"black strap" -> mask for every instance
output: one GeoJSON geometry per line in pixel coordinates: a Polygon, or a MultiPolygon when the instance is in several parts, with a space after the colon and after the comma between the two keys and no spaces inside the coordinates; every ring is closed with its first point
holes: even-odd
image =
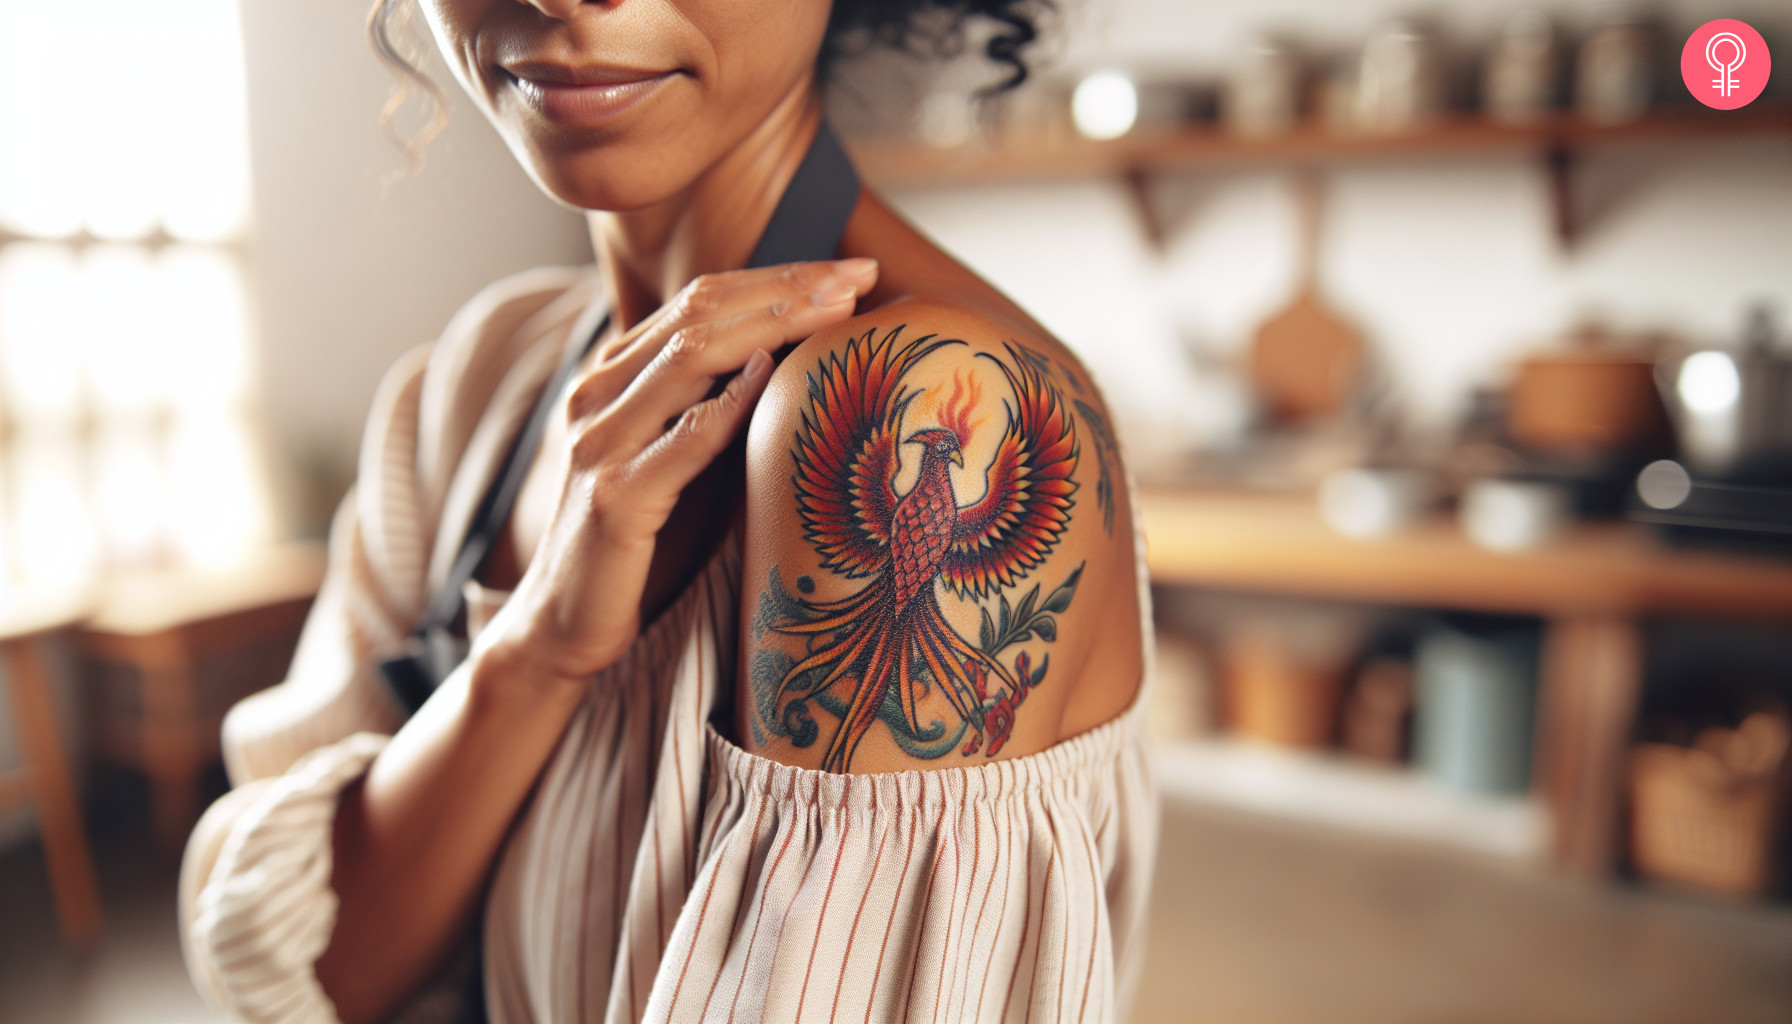
{"type": "Polygon", "coordinates": [[[847,222],[860,195],[860,183],[853,166],[836,137],[823,120],[804,159],[789,182],[747,266],[753,268],[774,266],[787,263],[833,259],[836,253],[847,222]]]}
{"type": "MultiPolygon", "coordinates": [[[[406,714],[413,714],[466,656],[467,643],[454,629],[461,617],[464,589],[495,548],[526,478],[558,400],[592,346],[609,329],[610,315],[596,304],[573,331],[560,362],[474,514],[454,564],[431,597],[420,620],[396,656],[383,660],[379,667],[406,714]]],[[[819,127],[806,156],[788,184],[748,264],[755,267],[833,258],[860,191],[860,182],[844,150],[824,120],[819,127]]]]}

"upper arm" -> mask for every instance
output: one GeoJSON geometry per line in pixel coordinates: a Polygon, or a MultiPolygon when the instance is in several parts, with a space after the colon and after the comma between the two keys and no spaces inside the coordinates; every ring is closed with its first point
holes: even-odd
{"type": "Polygon", "coordinates": [[[961,766],[1036,752],[1064,737],[1080,706],[1125,707],[1137,682],[1138,636],[1129,519],[1114,508],[1124,497],[1098,394],[1056,344],[950,308],[909,302],[865,315],[804,342],[782,363],[761,401],[750,429],[738,735],[744,747],[788,763],[840,772],[961,766]],[[1115,650],[1117,672],[1085,671],[1115,650]]]}

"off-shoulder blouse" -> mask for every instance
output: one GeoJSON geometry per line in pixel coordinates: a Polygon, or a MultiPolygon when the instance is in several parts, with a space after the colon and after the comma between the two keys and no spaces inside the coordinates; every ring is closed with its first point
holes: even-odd
{"type": "MultiPolygon", "coordinates": [[[[741,542],[730,534],[683,593],[589,689],[499,855],[478,935],[479,958],[459,953],[396,1018],[414,1022],[462,1020],[475,998],[494,1024],[665,1021],[1122,1021],[1137,967],[1158,822],[1142,734],[1146,690],[1114,721],[1034,755],[972,767],[844,776],[782,765],[745,752],[715,729],[719,706],[732,698],[741,542]]],[[[313,974],[335,921],[336,898],[329,886],[332,820],[341,790],[361,775],[402,720],[374,665],[408,630],[451,562],[478,499],[548,376],[574,322],[595,295],[595,274],[587,268],[533,270],[490,287],[463,310],[439,342],[402,356],[380,387],[363,444],[357,484],[332,525],[329,571],[286,682],[240,703],[225,720],[223,744],[234,789],[209,815],[206,831],[224,835],[209,868],[190,862],[182,907],[184,949],[196,984],[219,1007],[247,1021],[334,1024],[337,1015],[313,974]]],[[[470,628],[477,630],[504,597],[469,586],[470,628]]]]}

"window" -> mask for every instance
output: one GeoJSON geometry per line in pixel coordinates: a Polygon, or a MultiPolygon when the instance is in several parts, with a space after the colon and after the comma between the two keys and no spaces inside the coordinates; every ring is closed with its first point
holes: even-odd
{"type": "Polygon", "coordinates": [[[183,562],[225,564],[271,536],[272,524],[259,438],[250,404],[254,374],[243,266],[249,202],[241,43],[234,0],[0,0],[0,587],[78,584],[112,568],[183,562]]]}

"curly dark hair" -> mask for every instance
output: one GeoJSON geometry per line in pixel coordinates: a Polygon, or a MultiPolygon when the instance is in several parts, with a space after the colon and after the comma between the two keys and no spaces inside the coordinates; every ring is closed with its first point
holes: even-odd
{"type": "MultiPolygon", "coordinates": [[[[949,56],[962,50],[967,27],[978,20],[995,23],[996,29],[983,45],[987,58],[1005,69],[1005,77],[984,91],[986,95],[1010,90],[1027,80],[1028,69],[1023,51],[1038,38],[1038,19],[1053,8],[1055,0],[834,0],[817,63],[823,77],[838,60],[881,46],[931,56],[949,56]]],[[[382,128],[393,142],[405,150],[414,167],[423,148],[446,124],[446,102],[440,87],[418,68],[419,55],[408,52],[400,39],[415,10],[412,0],[374,0],[367,21],[367,35],[376,54],[400,82],[382,113],[382,128]],[[410,96],[422,94],[430,119],[407,139],[394,128],[394,115],[410,96]]]]}
{"type": "Polygon", "coordinates": [[[961,50],[966,27],[978,18],[996,23],[997,29],[983,46],[987,58],[1006,69],[1006,76],[986,91],[993,94],[1011,89],[1025,81],[1029,73],[1022,51],[1037,39],[1039,18],[1053,8],[1053,0],[835,0],[817,64],[825,71],[839,58],[879,46],[910,52],[949,55],[961,50]]]}

